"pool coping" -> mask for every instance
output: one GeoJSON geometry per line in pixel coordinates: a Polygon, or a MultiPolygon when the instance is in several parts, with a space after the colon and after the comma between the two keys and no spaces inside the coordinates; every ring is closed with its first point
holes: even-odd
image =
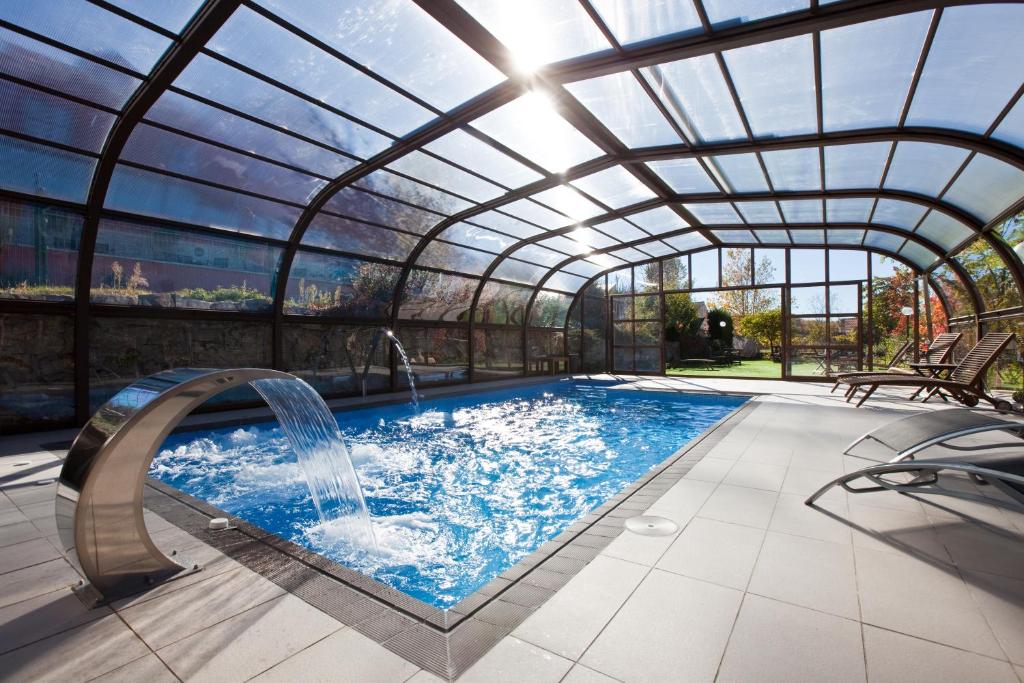
{"type": "MultiPolygon", "coordinates": [[[[595,509],[448,610],[439,609],[248,522],[153,478],[146,479],[145,506],[181,529],[414,664],[444,678],[453,680],[539,608],[624,531],[623,520],[644,513],[759,404],[753,396],[595,509]],[[211,517],[227,517],[231,523],[228,530],[210,531],[207,527],[211,517]]],[[[650,391],[702,395],[706,392],[644,388],[650,391]]]]}

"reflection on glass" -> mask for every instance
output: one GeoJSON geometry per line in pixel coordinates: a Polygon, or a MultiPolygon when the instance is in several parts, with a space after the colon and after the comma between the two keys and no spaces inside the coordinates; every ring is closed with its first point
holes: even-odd
{"type": "Polygon", "coordinates": [[[489,281],[483,288],[476,310],[476,322],[484,324],[507,325],[523,325],[525,308],[533,290],[531,288],[512,285],[493,281],[489,281]]]}
{"type": "Polygon", "coordinates": [[[77,268],[77,255],[84,216],[61,208],[0,199],[0,299],[47,301],[73,301],[77,268]]]}
{"type": "Polygon", "coordinates": [[[392,230],[345,218],[319,213],[314,218],[302,237],[302,245],[319,247],[337,251],[400,261],[406,259],[418,242],[418,238],[411,234],[392,230]]]}
{"type": "Polygon", "coordinates": [[[469,133],[459,129],[457,129],[427,144],[424,148],[440,157],[473,171],[507,188],[515,188],[542,178],[542,175],[520,163],[469,133]]]}
{"type": "Polygon", "coordinates": [[[534,327],[561,327],[565,325],[566,316],[573,297],[569,295],[541,289],[537,294],[531,310],[530,325],[534,327]]]}
{"type": "Polygon", "coordinates": [[[376,318],[385,319],[390,316],[394,291],[401,269],[396,266],[341,257],[334,257],[300,250],[296,254],[288,279],[284,308],[285,313],[305,315],[329,315],[371,319],[376,318]]]}
{"type": "Polygon", "coordinates": [[[431,155],[418,151],[411,151],[390,164],[387,168],[478,202],[483,202],[504,194],[504,189],[476,175],[466,172],[431,155]]]}
{"type": "Polygon", "coordinates": [[[4,161],[0,169],[0,187],[31,195],[69,201],[84,204],[97,159],[22,140],[0,134],[0,157],[4,161]]]}
{"type": "Polygon", "coordinates": [[[399,319],[407,320],[467,321],[472,298],[479,280],[414,268],[410,272],[404,290],[400,296],[399,319]]]}
{"type": "Polygon", "coordinates": [[[0,128],[28,135],[43,140],[71,146],[85,151],[100,152],[115,118],[113,114],[9,81],[0,80],[0,128]]]}
{"type": "MultiPolygon", "coordinates": [[[[560,185],[530,196],[533,200],[555,209],[571,219],[581,221],[602,214],[605,210],[589,200],[576,190],[566,185],[560,185]]],[[[565,219],[560,219],[560,224],[565,219]]]]}

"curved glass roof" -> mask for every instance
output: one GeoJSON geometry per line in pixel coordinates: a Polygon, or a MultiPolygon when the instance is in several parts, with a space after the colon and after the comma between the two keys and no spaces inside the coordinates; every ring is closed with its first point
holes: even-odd
{"type": "Polygon", "coordinates": [[[889,254],[938,279],[957,277],[973,288],[964,250],[975,244],[996,252],[1020,289],[1024,283],[1021,262],[1000,236],[999,225],[1021,208],[1024,195],[1024,46],[1017,34],[1024,21],[1024,3],[759,1],[477,0],[355,2],[351,0],[181,0],[177,3],[60,0],[0,6],[0,143],[5,159],[0,189],[8,198],[41,198],[85,216],[76,232],[78,292],[101,285],[113,254],[131,260],[133,240],[195,244],[188,267],[235,268],[264,293],[273,314],[300,314],[312,273],[323,288],[352,277],[364,263],[380,264],[377,301],[345,316],[448,320],[461,305],[477,320],[477,310],[497,296],[535,298],[574,296],[601,273],[663,257],[721,246],[858,248],[889,254]],[[441,271],[452,276],[444,311],[420,274],[441,271]]]}

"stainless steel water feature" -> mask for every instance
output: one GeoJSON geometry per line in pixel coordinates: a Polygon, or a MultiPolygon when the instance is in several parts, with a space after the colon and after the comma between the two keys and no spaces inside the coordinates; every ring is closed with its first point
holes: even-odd
{"type": "Polygon", "coordinates": [[[69,559],[76,560],[89,584],[77,592],[87,604],[97,604],[138,592],[180,573],[200,569],[195,565],[170,558],[156,547],[147,531],[143,515],[143,493],[146,474],[159,446],[173,429],[197,406],[225,391],[264,378],[294,379],[290,374],[266,369],[241,369],[223,370],[185,368],[162,372],[139,380],[118,394],[96,412],[76,438],[71,447],[58,480],[56,503],[56,519],[62,545],[69,559]]]}

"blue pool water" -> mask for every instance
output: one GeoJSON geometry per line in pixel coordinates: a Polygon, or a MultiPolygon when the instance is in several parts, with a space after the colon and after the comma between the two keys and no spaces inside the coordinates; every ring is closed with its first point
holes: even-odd
{"type": "Polygon", "coordinates": [[[600,384],[563,381],[535,386],[424,401],[417,415],[408,404],[335,413],[365,493],[378,544],[376,551],[339,542],[319,522],[299,466],[276,422],[171,435],[154,461],[149,474],[192,495],[442,609],[454,605],[649,470],[747,400],[743,398],[613,389],[600,384]]]}

